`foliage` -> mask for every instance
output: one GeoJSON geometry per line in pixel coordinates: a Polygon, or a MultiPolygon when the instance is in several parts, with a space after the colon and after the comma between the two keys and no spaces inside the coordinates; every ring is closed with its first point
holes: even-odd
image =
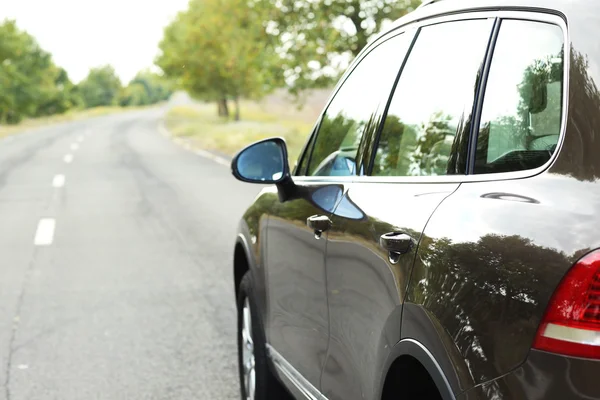
{"type": "Polygon", "coordinates": [[[119,106],[138,106],[154,104],[168,99],[172,93],[171,85],[163,76],[147,71],[141,71],[136,76],[126,87],[122,89],[119,95],[118,102],[119,106]]]}
{"type": "Polygon", "coordinates": [[[54,64],[49,53],[43,50],[32,36],[23,31],[19,30],[14,21],[6,20],[0,26],[0,123],[18,123],[23,117],[35,117],[64,112],[79,103],[76,91],[66,72],[54,64]]]}
{"type": "Polygon", "coordinates": [[[86,108],[115,105],[121,89],[121,83],[113,67],[107,65],[105,66],[91,69],[88,75],[79,85],[79,91],[83,99],[86,108]]]}
{"type": "Polygon", "coordinates": [[[416,149],[412,155],[412,171],[411,175],[446,175],[448,168],[448,156],[451,152],[451,148],[457,128],[451,128],[450,124],[451,120],[451,116],[447,115],[440,111],[433,113],[428,122],[422,126],[421,133],[417,141],[416,149]]]}
{"type": "Polygon", "coordinates": [[[267,22],[268,32],[278,40],[278,51],[284,55],[281,67],[293,93],[298,94],[301,90],[312,87],[325,87],[331,85],[346,64],[348,59],[356,56],[366,45],[372,36],[380,31],[383,25],[399,18],[416,8],[422,0],[309,0],[305,1],[287,0],[259,0],[271,6],[271,20],[267,22]]]}
{"type": "Polygon", "coordinates": [[[273,89],[277,82],[274,66],[278,63],[278,58],[263,25],[263,21],[268,17],[268,10],[263,4],[245,0],[191,0],[187,10],[178,14],[174,21],[165,29],[164,37],[159,46],[162,52],[156,62],[168,77],[176,79],[180,86],[197,98],[220,101],[220,115],[228,116],[227,99],[237,99],[241,97],[254,98],[259,97],[273,89]]]}
{"type": "Polygon", "coordinates": [[[408,176],[412,161],[410,156],[417,147],[417,133],[414,127],[404,124],[396,115],[388,114],[383,127],[373,168],[373,174],[380,176],[408,176]]]}
{"type": "Polygon", "coordinates": [[[319,130],[319,135],[317,135],[316,142],[313,148],[310,165],[309,175],[313,174],[324,160],[333,152],[341,148],[345,140],[348,136],[352,136],[353,127],[356,125],[356,121],[350,118],[346,118],[343,114],[339,113],[332,118],[330,115],[326,115],[321,122],[319,130]]]}
{"type": "Polygon", "coordinates": [[[170,133],[185,140],[191,145],[202,149],[214,151],[232,156],[240,150],[242,146],[265,138],[277,136],[283,137],[287,143],[290,167],[292,167],[306,141],[307,136],[314,123],[305,120],[297,115],[290,115],[276,111],[252,101],[243,100],[240,105],[245,118],[243,122],[228,121],[218,117],[210,104],[196,104],[184,106],[174,106],[167,112],[165,120],[166,126],[170,133]]]}

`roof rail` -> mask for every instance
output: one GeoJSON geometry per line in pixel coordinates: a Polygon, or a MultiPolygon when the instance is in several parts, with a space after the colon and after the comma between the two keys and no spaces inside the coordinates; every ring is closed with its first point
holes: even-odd
{"type": "Polygon", "coordinates": [[[418,8],[419,8],[435,3],[441,1],[439,0],[423,0],[422,4],[417,7],[418,8]]]}

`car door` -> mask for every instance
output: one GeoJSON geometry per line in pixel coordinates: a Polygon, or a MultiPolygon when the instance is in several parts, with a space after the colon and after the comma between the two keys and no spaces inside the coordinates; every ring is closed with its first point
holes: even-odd
{"type": "MultiPolygon", "coordinates": [[[[571,145],[564,144],[558,160],[547,172],[543,172],[555,156],[565,124],[568,43],[565,22],[558,16],[544,13],[496,12],[499,18],[493,55],[488,63],[485,92],[480,101],[481,115],[473,135],[476,141],[470,162],[470,175],[457,191],[439,206],[428,222],[414,265],[403,314],[402,337],[417,338],[430,349],[441,365],[453,365],[447,370],[464,371],[456,389],[465,390],[508,373],[524,363],[531,351],[532,343],[550,297],[568,268],[591,248],[587,237],[599,238],[591,227],[597,223],[597,192],[572,170],[559,164],[560,156],[576,165],[582,165],[573,149],[589,143],[581,139],[590,132],[574,124],[571,132],[585,132],[571,136],[571,145]],[[445,347],[455,351],[452,363],[445,363],[445,347]]],[[[527,398],[524,392],[502,393],[505,384],[497,383],[486,388],[488,398],[527,398]]],[[[548,398],[553,386],[539,387],[537,398],[548,398]]],[[[569,373],[567,366],[566,379],[580,378],[577,372],[569,373]]],[[[531,377],[534,371],[526,369],[516,373],[531,377]]],[[[582,103],[572,104],[570,112],[575,112],[582,103]]],[[[581,122],[590,118],[581,111],[581,122]]],[[[581,94],[572,92],[571,101],[581,94]]]]}
{"type": "Polygon", "coordinates": [[[329,350],[322,377],[322,392],[330,400],[375,399],[384,364],[391,349],[401,338],[402,309],[417,246],[426,223],[438,205],[458,188],[460,179],[466,172],[466,158],[474,101],[494,22],[492,19],[482,18],[444,22],[430,21],[420,26],[393,92],[381,131],[375,143],[369,175],[357,177],[347,185],[345,194],[331,217],[332,225],[328,237],[326,260],[330,331],[329,350]]]}
{"type": "MultiPolygon", "coordinates": [[[[366,57],[360,57],[345,78],[322,115],[319,125],[305,150],[294,178],[295,188],[290,198],[274,202],[269,215],[266,244],[267,318],[267,334],[271,356],[280,371],[304,392],[318,393],[322,368],[325,361],[329,338],[329,321],[326,286],[325,255],[330,218],[344,191],[343,180],[363,170],[361,144],[376,132],[392,88],[403,60],[407,42],[392,38],[375,47],[366,57]],[[373,79],[373,70],[378,70],[377,78],[373,79]]],[[[275,189],[271,196],[278,196],[275,189]]]]}

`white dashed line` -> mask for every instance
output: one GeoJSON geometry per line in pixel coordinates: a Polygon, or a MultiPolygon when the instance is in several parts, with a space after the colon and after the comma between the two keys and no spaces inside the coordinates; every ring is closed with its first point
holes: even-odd
{"type": "Polygon", "coordinates": [[[54,237],[56,223],[55,219],[49,218],[44,218],[39,221],[34,240],[34,245],[39,246],[47,246],[52,244],[54,237]]]}
{"type": "Polygon", "coordinates": [[[84,137],[80,135],[77,139],[77,140],[79,143],[83,142],[84,138],[84,137]]]}
{"type": "Polygon", "coordinates": [[[67,164],[72,162],[73,160],[73,156],[74,155],[69,154],[65,155],[63,159],[66,164],[67,162],[67,164]]]}
{"type": "Polygon", "coordinates": [[[79,144],[78,143],[74,143],[72,144],[71,145],[71,150],[75,151],[79,148],[79,144]]]}
{"type": "Polygon", "coordinates": [[[65,184],[65,175],[59,174],[55,176],[54,176],[52,184],[54,188],[60,188],[64,186],[65,184]]]}

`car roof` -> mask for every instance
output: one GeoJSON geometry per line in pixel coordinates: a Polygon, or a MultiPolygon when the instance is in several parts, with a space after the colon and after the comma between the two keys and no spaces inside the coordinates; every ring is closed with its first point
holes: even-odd
{"type": "Polygon", "coordinates": [[[600,1],[596,0],[490,0],[425,0],[416,10],[397,20],[386,31],[386,32],[407,24],[437,15],[441,15],[459,12],[479,11],[488,10],[492,11],[505,10],[542,11],[561,14],[567,19],[574,10],[584,10],[588,13],[600,14],[600,1]]]}

